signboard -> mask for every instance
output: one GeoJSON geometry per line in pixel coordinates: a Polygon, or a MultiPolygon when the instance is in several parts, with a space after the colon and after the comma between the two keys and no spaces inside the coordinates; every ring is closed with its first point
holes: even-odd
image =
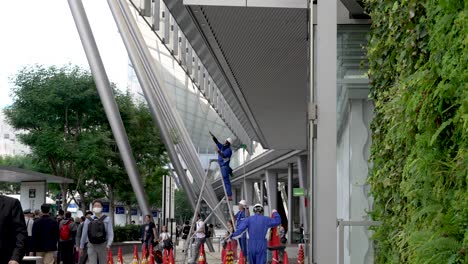
{"type": "Polygon", "coordinates": [[[69,204],[67,208],[67,211],[73,212],[77,212],[78,210],[78,205],[73,203],[74,204],[69,204]]]}
{"type": "Polygon", "coordinates": [[[155,218],[159,217],[158,216],[158,212],[155,210],[153,211],[152,212],[152,216],[155,218]]]}
{"type": "Polygon", "coordinates": [[[109,203],[105,203],[103,204],[103,208],[102,212],[105,213],[109,213],[110,207],[109,203]]]}
{"type": "Polygon", "coordinates": [[[293,196],[296,197],[305,196],[305,189],[303,188],[293,188],[293,196]]]}
{"type": "Polygon", "coordinates": [[[138,215],[137,209],[136,208],[132,208],[131,211],[131,215],[138,215]]]}
{"type": "Polygon", "coordinates": [[[123,207],[117,206],[115,209],[115,213],[118,214],[125,214],[125,208],[123,207]]]}

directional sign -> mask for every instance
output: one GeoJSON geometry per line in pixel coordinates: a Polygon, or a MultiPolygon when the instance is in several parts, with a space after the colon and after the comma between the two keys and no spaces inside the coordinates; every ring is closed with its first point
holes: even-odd
{"type": "Polygon", "coordinates": [[[119,206],[115,208],[115,213],[118,214],[125,214],[125,209],[126,208],[122,207],[119,206]]]}
{"type": "Polygon", "coordinates": [[[293,188],[293,196],[296,197],[305,196],[305,189],[303,188],[293,188]]]}
{"type": "Polygon", "coordinates": [[[137,209],[136,208],[132,208],[131,211],[131,215],[138,215],[137,209]]]}
{"type": "Polygon", "coordinates": [[[110,207],[109,203],[105,203],[103,204],[103,208],[102,212],[105,213],[109,213],[110,207]]]}

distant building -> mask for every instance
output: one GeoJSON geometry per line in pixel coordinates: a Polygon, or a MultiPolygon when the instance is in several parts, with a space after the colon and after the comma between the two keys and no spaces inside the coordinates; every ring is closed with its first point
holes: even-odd
{"type": "Polygon", "coordinates": [[[5,156],[22,155],[30,153],[29,147],[25,145],[20,142],[18,136],[20,132],[16,130],[7,123],[6,117],[2,111],[0,111],[0,155],[5,156]]]}

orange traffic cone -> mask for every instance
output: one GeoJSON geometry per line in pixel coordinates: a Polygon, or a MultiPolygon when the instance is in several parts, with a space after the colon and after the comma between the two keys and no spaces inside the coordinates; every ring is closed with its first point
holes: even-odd
{"type": "Polygon", "coordinates": [[[115,263],[113,261],[112,250],[109,249],[108,252],[107,260],[107,264],[111,264],[115,263]]]}
{"type": "Polygon", "coordinates": [[[147,264],[148,263],[147,260],[147,253],[146,246],[144,246],[142,251],[141,262],[139,263],[143,264],[147,264]]]}
{"type": "Polygon", "coordinates": [[[120,246],[118,249],[117,264],[123,264],[123,258],[122,249],[120,246]]]}
{"type": "Polygon", "coordinates": [[[204,244],[201,244],[200,246],[200,250],[198,260],[198,264],[206,264],[206,259],[204,249],[204,244]]]}
{"type": "Polygon", "coordinates": [[[148,264],[155,264],[154,254],[151,252],[150,252],[148,260],[148,264]]]}
{"type": "Polygon", "coordinates": [[[273,250],[272,253],[272,262],[270,263],[275,264],[279,264],[279,254],[278,250],[273,250]]]}
{"type": "Polygon", "coordinates": [[[174,252],[172,251],[172,247],[170,251],[169,249],[169,264],[173,264],[175,263],[174,258],[174,252]]]}
{"type": "Polygon", "coordinates": [[[169,255],[167,251],[168,250],[163,249],[163,264],[169,264],[169,255]]]}
{"type": "Polygon", "coordinates": [[[226,248],[226,254],[223,261],[223,264],[234,264],[234,256],[232,248],[232,241],[229,241],[226,248]]]}
{"type": "Polygon", "coordinates": [[[299,246],[298,258],[297,263],[298,264],[304,264],[304,251],[301,243],[299,246]]]}
{"type": "Polygon", "coordinates": [[[289,264],[289,262],[288,255],[286,251],[284,251],[283,254],[283,260],[282,264],[289,264]]]}
{"type": "Polygon", "coordinates": [[[131,264],[139,264],[138,249],[136,244],[134,247],[134,251],[132,260],[131,264]]]}
{"type": "Polygon", "coordinates": [[[238,260],[238,264],[245,264],[244,256],[242,250],[240,250],[240,255],[238,260]]]}

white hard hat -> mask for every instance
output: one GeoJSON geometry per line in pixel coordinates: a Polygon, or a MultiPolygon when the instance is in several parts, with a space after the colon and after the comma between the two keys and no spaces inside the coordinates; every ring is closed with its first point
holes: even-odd
{"type": "Polygon", "coordinates": [[[245,200],[241,200],[240,202],[239,200],[239,205],[247,206],[247,202],[245,200]]]}
{"type": "Polygon", "coordinates": [[[253,208],[253,211],[256,212],[263,212],[263,210],[264,210],[262,205],[260,204],[255,204],[253,208]]]}
{"type": "Polygon", "coordinates": [[[226,141],[230,143],[231,145],[232,143],[232,139],[230,138],[226,138],[226,141]]]}

